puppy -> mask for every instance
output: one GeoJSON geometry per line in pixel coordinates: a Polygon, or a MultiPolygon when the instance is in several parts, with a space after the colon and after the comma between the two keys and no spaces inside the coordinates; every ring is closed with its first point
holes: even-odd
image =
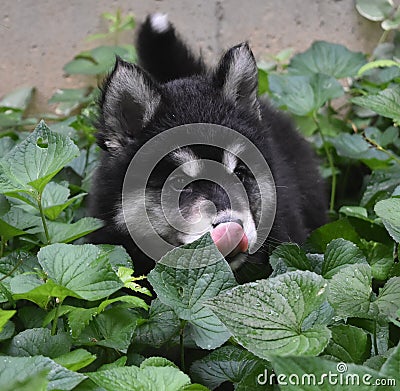
{"type": "Polygon", "coordinates": [[[137,39],[138,65],[128,63],[118,58],[114,68],[103,84],[99,108],[97,141],[102,150],[90,197],[90,214],[104,220],[106,226],[90,236],[93,243],[123,244],[133,259],[136,273],[147,274],[168,246],[158,246],[159,240],[173,247],[192,242],[207,231],[242,282],[269,273],[268,254],[274,245],[284,242],[302,243],[310,232],[326,222],[327,200],[323,181],[317,172],[317,161],[309,145],[296,131],[290,119],[268,103],[264,97],[258,97],[258,72],[254,57],[247,43],[234,46],[224,53],[215,67],[208,68],[201,58],[195,56],[181,39],[165,14],[149,15],[140,28],[137,39]],[[259,265],[257,275],[249,276],[245,265],[259,265]]]}

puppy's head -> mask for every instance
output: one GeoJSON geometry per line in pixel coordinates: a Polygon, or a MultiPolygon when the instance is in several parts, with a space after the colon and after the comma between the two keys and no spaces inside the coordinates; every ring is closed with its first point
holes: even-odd
{"type": "Polygon", "coordinates": [[[157,83],[141,68],[118,59],[114,69],[104,83],[100,107],[98,143],[113,162],[123,157],[135,157],[146,143],[153,139],[158,140],[150,154],[143,154],[140,159],[152,161],[153,155],[160,155],[145,183],[145,189],[135,185],[142,174],[139,170],[132,173],[131,183],[124,207],[116,211],[115,222],[120,229],[133,226],[142,233],[143,239],[149,234],[138,216],[145,216],[159,236],[174,246],[191,242],[209,231],[219,250],[231,260],[233,268],[239,266],[245,257],[239,255],[257,244],[257,225],[260,217],[261,199],[258,184],[250,168],[241,157],[248,147],[233,134],[224,141],[224,145],[214,145],[211,139],[185,145],[179,145],[164,152],[169,130],[187,124],[216,124],[232,129],[248,138],[253,138],[260,126],[260,110],[257,98],[257,66],[247,43],[232,48],[225,53],[214,70],[206,74],[175,80],[162,84],[157,83]]]}

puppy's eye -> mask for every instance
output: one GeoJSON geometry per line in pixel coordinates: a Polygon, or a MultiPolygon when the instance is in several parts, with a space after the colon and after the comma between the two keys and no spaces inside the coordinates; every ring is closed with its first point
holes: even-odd
{"type": "Polygon", "coordinates": [[[173,176],[168,180],[168,184],[172,190],[179,192],[184,191],[186,191],[188,187],[188,179],[184,176],[173,176]]]}
{"type": "Polygon", "coordinates": [[[247,177],[248,175],[248,171],[246,167],[241,165],[239,165],[235,168],[234,173],[240,180],[241,180],[247,177]]]}

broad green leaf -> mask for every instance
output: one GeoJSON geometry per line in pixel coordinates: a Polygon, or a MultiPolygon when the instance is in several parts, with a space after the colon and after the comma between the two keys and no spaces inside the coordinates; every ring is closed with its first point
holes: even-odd
{"type": "Polygon", "coordinates": [[[3,328],[7,322],[11,319],[16,312],[15,310],[6,310],[0,309],[0,333],[3,329],[3,328]]]}
{"type": "MultiPolygon", "coordinates": [[[[94,231],[102,227],[105,224],[99,219],[91,217],[85,217],[74,223],[63,223],[55,221],[50,221],[47,223],[50,241],[54,243],[69,243],[94,231]]],[[[42,242],[46,242],[45,238],[43,238],[42,242]]]]}
{"type": "Polygon", "coordinates": [[[46,370],[49,371],[47,376],[48,384],[47,390],[51,390],[66,391],[71,390],[87,377],[85,375],[67,370],[49,358],[41,356],[27,357],[15,357],[3,356],[0,362],[0,389],[8,389],[15,390],[15,388],[7,388],[9,387],[29,379],[46,370]]]}
{"type": "Polygon", "coordinates": [[[373,171],[369,179],[365,190],[361,200],[361,205],[365,207],[373,207],[377,199],[381,199],[388,198],[396,187],[400,185],[400,171],[397,165],[393,167],[388,169],[382,170],[377,170],[373,171]]]}
{"type": "Polygon", "coordinates": [[[78,344],[87,345],[95,345],[107,347],[126,353],[131,341],[137,322],[139,316],[135,313],[128,310],[128,309],[118,307],[114,307],[105,311],[93,319],[76,340],[78,344]]]}
{"type": "Polygon", "coordinates": [[[26,110],[32,98],[35,88],[33,87],[24,87],[26,88],[21,88],[14,91],[4,97],[0,102],[0,107],[4,107],[18,109],[24,111],[26,110]]]}
{"type": "Polygon", "coordinates": [[[99,46],[89,51],[80,53],[75,59],[65,65],[63,69],[67,74],[76,74],[95,75],[104,74],[109,71],[114,64],[116,56],[119,56],[126,61],[133,62],[135,59],[132,54],[127,48],[120,46],[99,46]]]}
{"type": "Polygon", "coordinates": [[[384,287],[380,289],[378,297],[375,303],[378,307],[380,316],[384,319],[395,318],[398,310],[400,309],[400,277],[393,277],[387,281],[384,287]]]}
{"type": "Polygon", "coordinates": [[[285,107],[294,114],[300,116],[305,116],[317,111],[321,107],[329,100],[336,98],[343,95],[343,90],[339,83],[333,78],[327,75],[318,74],[309,76],[285,75],[269,74],[269,87],[272,94],[279,106],[285,107]]]}
{"type": "MultiPolygon", "coordinates": [[[[381,378],[380,374],[376,371],[367,367],[354,364],[348,364],[341,362],[330,361],[320,357],[283,357],[275,356],[271,358],[271,363],[275,373],[280,375],[280,389],[287,391],[316,391],[335,391],[354,390],[369,391],[378,390],[374,386],[375,380],[381,378]]],[[[271,373],[265,373],[266,376],[260,379],[267,384],[276,380],[276,376],[271,377],[271,373]]]]}
{"type": "Polygon", "coordinates": [[[230,335],[225,327],[204,303],[208,299],[213,297],[225,289],[232,288],[236,283],[230,267],[214,244],[208,233],[192,243],[172,250],[162,258],[148,276],[148,280],[152,285],[160,301],[174,310],[180,319],[187,320],[191,326],[190,331],[197,345],[206,349],[216,348],[226,341],[230,335]]]}
{"type": "Polygon", "coordinates": [[[180,329],[180,323],[178,317],[172,309],[164,304],[163,304],[158,298],[152,301],[148,314],[144,318],[139,320],[138,325],[135,331],[134,339],[137,344],[143,344],[158,348],[172,340],[173,338],[178,336],[180,329]]]}
{"type": "Polygon", "coordinates": [[[70,161],[79,154],[78,149],[70,139],[59,134],[51,132],[42,120],[32,134],[6,154],[0,162],[0,193],[11,194],[19,191],[31,193],[35,191],[41,193],[48,182],[70,161]]]}
{"type": "Polygon", "coordinates": [[[344,319],[351,317],[374,318],[378,312],[378,308],[376,303],[370,301],[373,294],[371,286],[372,282],[371,267],[367,264],[355,264],[343,268],[336,273],[331,279],[329,283],[329,292],[328,301],[335,310],[336,315],[344,319]]]}
{"type": "Polygon", "coordinates": [[[174,391],[182,389],[185,385],[190,384],[190,380],[188,376],[175,367],[169,365],[164,367],[156,366],[145,366],[140,368],[135,366],[127,367],[123,367],[100,371],[96,372],[88,373],[89,378],[107,391],[124,391],[128,390],[137,391],[143,390],[150,391],[174,391]]]}
{"type": "Polygon", "coordinates": [[[388,155],[383,152],[378,150],[367,142],[362,135],[358,134],[352,134],[342,133],[337,136],[330,139],[330,143],[334,146],[338,154],[342,156],[363,161],[368,165],[368,160],[374,159],[381,160],[385,161],[391,159],[388,155]]]}
{"type": "Polygon", "coordinates": [[[395,123],[400,123],[400,86],[395,86],[386,89],[382,91],[375,95],[369,95],[358,97],[351,99],[353,103],[360,106],[371,110],[384,117],[391,118],[395,123]]]}
{"type": "Polygon", "coordinates": [[[133,269],[122,266],[118,268],[117,274],[119,278],[120,278],[124,285],[124,287],[130,289],[135,292],[139,292],[147,295],[150,296],[152,295],[149,289],[145,287],[140,286],[136,281],[144,280],[144,276],[138,277],[133,276],[133,272],[134,273],[133,269]]]}
{"type": "Polygon", "coordinates": [[[314,311],[318,310],[325,301],[327,296],[325,280],[317,274],[307,271],[296,271],[280,275],[276,277],[242,285],[221,293],[216,297],[206,302],[232,333],[236,340],[248,350],[260,357],[268,359],[272,355],[318,355],[326,346],[330,337],[330,332],[326,326],[318,324],[313,327],[303,328],[305,319],[314,311]]]}
{"type": "Polygon", "coordinates": [[[83,308],[68,306],[66,313],[69,327],[70,327],[72,337],[75,338],[79,337],[83,330],[88,326],[90,322],[98,313],[98,307],[90,308],[83,308]]]}
{"type": "Polygon", "coordinates": [[[285,75],[271,74],[268,75],[269,81],[269,86],[272,94],[278,105],[282,107],[286,107],[292,113],[299,116],[304,116],[310,114],[314,108],[314,93],[307,77],[305,76],[291,76],[285,75]]]}
{"type": "Polygon", "coordinates": [[[400,242],[400,198],[393,197],[389,199],[380,201],[375,205],[374,209],[377,215],[381,218],[384,225],[387,230],[391,236],[396,242],[400,242]]]}
{"type": "Polygon", "coordinates": [[[2,388],[2,391],[33,391],[31,390],[40,391],[47,391],[48,387],[48,382],[47,377],[49,370],[46,369],[42,371],[34,374],[28,377],[21,381],[14,382],[10,384],[4,388],[2,388]]]}
{"type": "Polygon", "coordinates": [[[366,359],[370,356],[371,346],[371,338],[365,331],[360,328],[349,325],[342,324],[331,326],[332,338],[324,352],[325,355],[329,355],[334,357],[340,361],[348,363],[363,364],[366,359]]]}
{"type": "Polygon", "coordinates": [[[369,127],[365,129],[364,133],[369,139],[373,140],[378,144],[383,147],[387,147],[388,145],[393,144],[398,140],[399,135],[399,131],[398,127],[390,126],[382,132],[377,128],[373,127],[369,127]]]}
{"type": "Polygon", "coordinates": [[[361,250],[353,243],[349,241],[339,238],[341,239],[335,239],[328,244],[325,253],[324,260],[322,264],[322,274],[324,278],[330,278],[343,268],[351,264],[367,263],[366,259],[361,250]]]}
{"type": "Polygon", "coordinates": [[[291,243],[286,243],[277,247],[272,253],[269,259],[270,264],[274,270],[278,269],[291,271],[294,270],[311,270],[311,264],[304,251],[297,244],[291,243]]]}
{"type": "Polygon", "coordinates": [[[18,275],[10,281],[10,285],[14,300],[20,300],[25,299],[33,302],[45,309],[52,296],[63,300],[68,296],[81,298],[78,294],[73,291],[58,284],[49,279],[45,283],[34,276],[30,275],[18,275]]]}
{"type": "Polygon", "coordinates": [[[390,354],[387,359],[385,363],[383,365],[380,372],[384,377],[394,379],[396,380],[396,384],[400,384],[400,370],[399,372],[400,364],[400,344],[398,344],[390,354]]]}
{"type": "Polygon", "coordinates": [[[341,45],[322,41],[318,41],[313,43],[311,47],[305,52],[295,55],[292,59],[289,65],[289,73],[296,75],[313,75],[319,73],[328,75],[338,79],[348,77],[356,76],[358,71],[366,62],[365,57],[362,53],[353,52],[341,45]]]}
{"type": "Polygon", "coordinates": [[[313,231],[307,240],[306,244],[306,248],[311,250],[311,252],[324,253],[326,247],[333,239],[342,238],[346,240],[350,241],[358,245],[361,245],[360,237],[355,230],[348,220],[344,218],[335,221],[327,224],[313,231]]]}
{"type": "Polygon", "coordinates": [[[8,349],[8,354],[12,356],[39,356],[39,355],[51,358],[54,358],[64,354],[68,353],[71,347],[71,342],[70,338],[67,334],[63,333],[52,335],[50,330],[46,328],[33,328],[22,331],[13,338],[8,349]]]}
{"type": "Polygon", "coordinates": [[[370,20],[375,21],[382,21],[389,16],[393,9],[392,4],[390,0],[356,0],[356,8],[359,13],[364,17],[370,20]]]}
{"type": "Polygon", "coordinates": [[[54,359],[55,362],[72,371],[77,371],[87,366],[95,360],[96,356],[90,353],[84,349],[78,349],[71,351],[59,356],[54,359]]]}
{"type": "Polygon", "coordinates": [[[257,375],[263,371],[267,366],[267,362],[262,360],[245,350],[236,346],[224,346],[212,352],[204,358],[196,361],[191,365],[190,372],[192,380],[205,385],[211,389],[215,389],[223,383],[229,381],[235,385],[235,390],[245,390],[244,385],[252,388],[246,388],[249,390],[265,390],[265,387],[257,384],[257,375]],[[250,376],[253,380],[250,384],[250,376]]]}
{"type": "Polygon", "coordinates": [[[339,211],[341,213],[347,216],[359,218],[368,220],[368,214],[367,210],[363,207],[359,206],[342,206],[339,211]]]}
{"type": "MultiPolygon", "coordinates": [[[[11,321],[6,321],[6,322],[2,327],[0,333],[0,342],[6,341],[7,340],[11,338],[14,334],[15,330],[15,326],[13,322],[11,321]]],[[[1,320],[4,315],[2,315],[2,312],[6,310],[2,310],[2,311],[0,311],[0,318],[1,320]]]]}
{"type": "Polygon", "coordinates": [[[383,281],[388,279],[390,271],[394,265],[393,248],[380,243],[373,243],[372,247],[369,252],[368,257],[368,262],[371,266],[372,274],[373,278],[383,281]]]}
{"type": "Polygon", "coordinates": [[[110,295],[122,287],[122,283],[113,270],[109,262],[105,253],[99,248],[93,245],[88,244],[82,245],[70,245],[61,243],[47,246],[41,249],[38,254],[38,259],[40,264],[50,279],[62,286],[74,292],[80,297],[87,300],[97,300],[110,295]]]}

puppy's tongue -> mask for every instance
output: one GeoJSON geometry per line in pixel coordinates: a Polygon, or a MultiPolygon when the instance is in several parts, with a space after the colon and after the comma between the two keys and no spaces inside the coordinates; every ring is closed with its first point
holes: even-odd
{"type": "Polygon", "coordinates": [[[211,236],[215,244],[220,252],[225,256],[233,256],[241,252],[247,251],[248,247],[248,239],[241,225],[235,222],[228,222],[219,224],[216,228],[211,231],[211,236]]]}

